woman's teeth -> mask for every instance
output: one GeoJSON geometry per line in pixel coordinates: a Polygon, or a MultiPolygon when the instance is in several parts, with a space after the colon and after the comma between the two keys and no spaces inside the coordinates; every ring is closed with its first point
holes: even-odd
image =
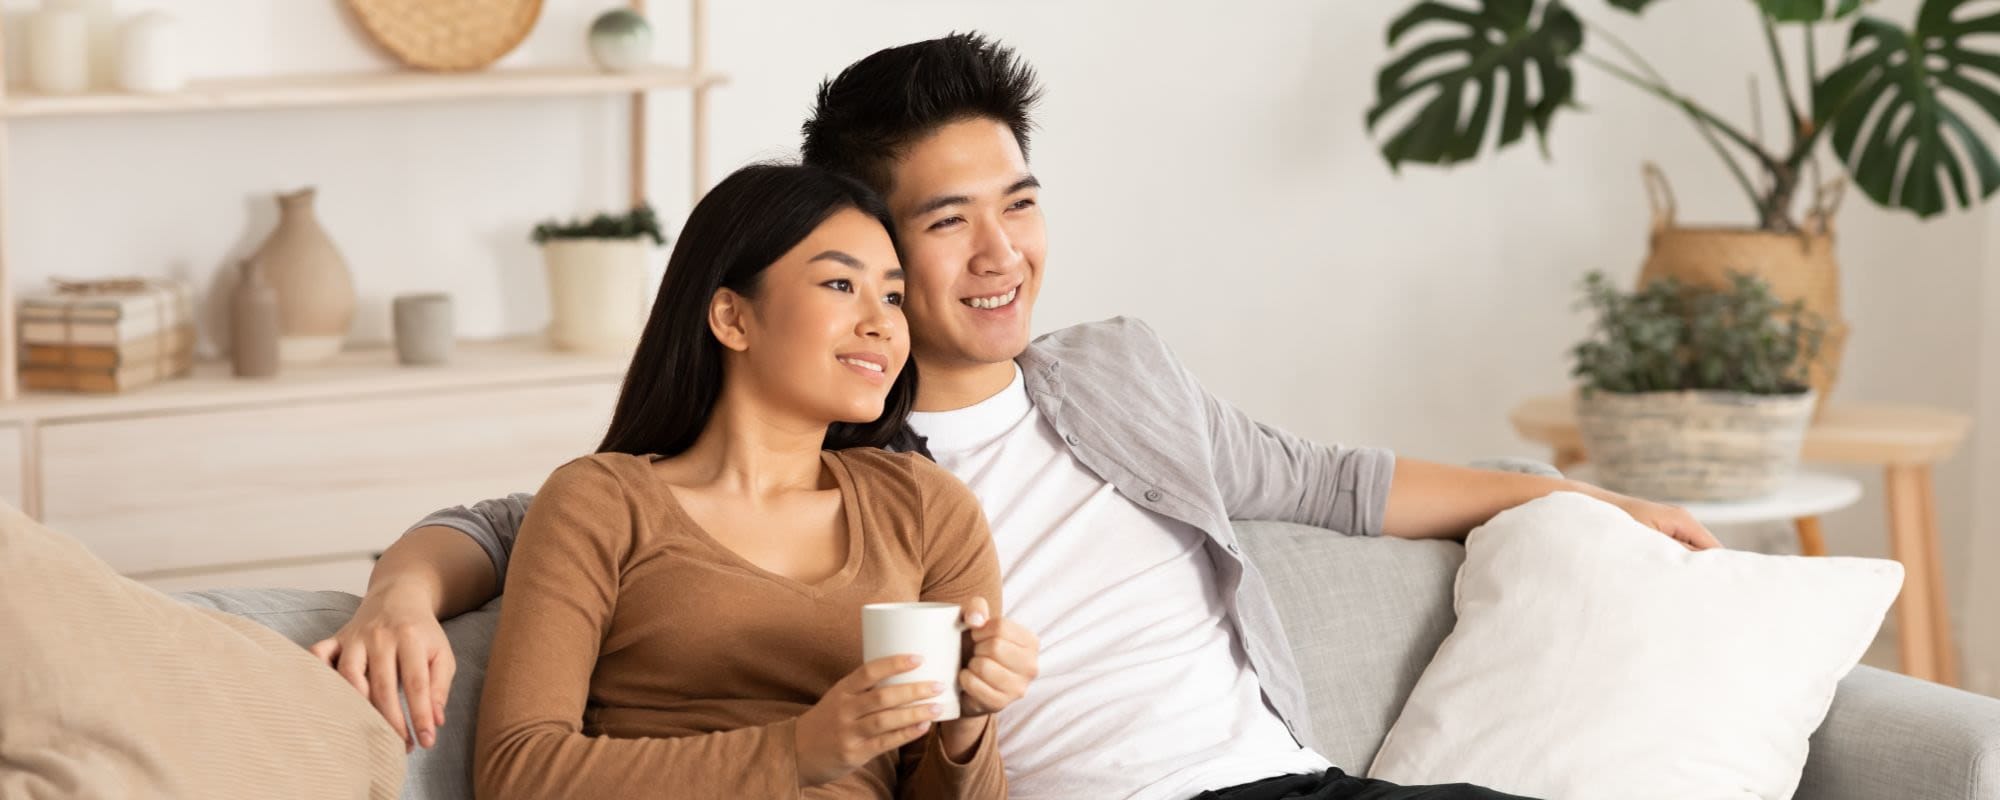
{"type": "Polygon", "coordinates": [[[1014,300],[1018,292],[1018,288],[1009,291],[1002,295],[986,298],[971,298],[961,301],[972,307],[989,310],[1005,306],[1014,300]]]}
{"type": "Polygon", "coordinates": [[[883,372],[883,368],[881,365],[866,361],[842,357],[836,359],[842,363],[851,365],[877,372],[883,372]]]}

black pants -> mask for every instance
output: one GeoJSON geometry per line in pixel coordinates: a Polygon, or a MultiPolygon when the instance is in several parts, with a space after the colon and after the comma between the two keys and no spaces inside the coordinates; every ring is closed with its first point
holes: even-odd
{"type": "Polygon", "coordinates": [[[1299,775],[1283,776],[1234,787],[1205,792],[1194,800],[1527,800],[1519,797],[1467,784],[1420,786],[1399,786],[1382,781],[1350,776],[1335,768],[1321,775],[1299,775]]]}

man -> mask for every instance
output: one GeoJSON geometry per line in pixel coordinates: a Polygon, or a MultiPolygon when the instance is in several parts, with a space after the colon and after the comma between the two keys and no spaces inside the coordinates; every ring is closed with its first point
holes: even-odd
{"type": "MultiPolygon", "coordinates": [[[[1028,168],[1030,112],[1040,92],[1032,70],[1008,50],[977,35],[956,35],[877,52],[824,83],[804,132],[804,160],[859,177],[884,195],[892,212],[908,278],[905,308],[921,378],[912,442],[972,487],[990,518],[1013,617],[976,652],[969,671],[989,683],[1035,688],[1001,715],[1000,744],[1014,796],[1023,798],[1504,797],[1476,787],[1399,788],[1348,776],[1309,749],[1303,684],[1264,582],[1235,542],[1231,519],[1283,519],[1359,535],[1458,538],[1500,511],[1558,490],[1591,493],[1694,549],[1715,546],[1714,537],[1682,511],[1558,479],[1398,459],[1386,450],[1318,445],[1258,423],[1206,392],[1147,327],[1123,318],[1064,329],[1029,343],[1030,320],[1047,255],[1039,183],[1028,168]],[[1042,651],[1037,659],[1009,643],[1038,635],[1042,651]]],[[[356,621],[317,647],[399,727],[395,688],[431,701],[431,714],[415,713],[416,741],[429,745],[453,666],[436,619],[476,607],[493,597],[529,496],[519,495],[430,515],[383,556],[356,621]]]]}

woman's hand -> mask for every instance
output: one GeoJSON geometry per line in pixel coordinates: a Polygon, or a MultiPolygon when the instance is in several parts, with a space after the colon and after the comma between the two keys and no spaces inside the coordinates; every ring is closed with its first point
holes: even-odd
{"type": "Polygon", "coordinates": [[[914,669],[922,662],[918,656],[904,655],[881,658],[867,663],[835,684],[816,704],[797,719],[794,732],[797,767],[801,789],[839,779],[879,755],[908,743],[924,735],[941,709],[935,704],[911,705],[942,694],[946,687],[933,683],[922,682],[876,687],[885,679],[914,669]]]}
{"type": "Polygon", "coordinates": [[[964,691],[960,712],[967,717],[995,714],[1025,696],[1029,684],[1038,674],[1039,641],[1035,635],[1024,627],[1006,618],[989,618],[987,601],[983,598],[974,598],[964,605],[964,618],[973,643],[972,655],[966,668],[960,672],[959,681],[964,691]]]}
{"type": "Polygon", "coordinates": [[[455,670],[455,658],[430,600],[420,594],[386,586],[366,596],[353,617],[334,636],[311,645],[308,651],[334,668],[359,692],[372,703],[406,744],[406,753],[420,745],[427,748],[435,745],[437,728],[443,725],[446,701],[455,670]],[[407,699],[414,730],[407,726],[397,693],[399,683],[407,699]]]}

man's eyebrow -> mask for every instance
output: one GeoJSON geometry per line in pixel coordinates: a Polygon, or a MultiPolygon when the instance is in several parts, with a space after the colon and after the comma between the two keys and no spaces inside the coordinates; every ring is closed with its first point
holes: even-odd
{"type": "MultiPolygon", "coordinates": [[[[964,195],[946,195],[933,198],[917,206],[912,213],[913,216],[923,216],[944,208],[971,202],[971,197],[964,195]]],[[[1007,188],[1004,194],[1011,195],[1029,189],[1042,187],[1040,181],[1034,175],[1025,175],[1007,188]]]]}
{"type": "MultiPolygon", "coordinates": [[[[808,263],[824,260],[836,262],[853,269],[865,269],[865,265],[859,260],[843,251],[835,250],[827,250],[808,259],[808,263]]],[[[899,267],[888,271],[885,279],[892,280],[905,280],[907,271],[899,267]]]]}

